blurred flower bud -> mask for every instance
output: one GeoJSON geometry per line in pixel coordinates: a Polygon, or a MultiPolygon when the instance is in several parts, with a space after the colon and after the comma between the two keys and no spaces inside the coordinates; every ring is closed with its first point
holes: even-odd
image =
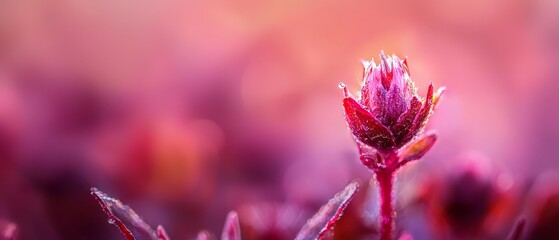
{"type": "Polygon", "coordinates": [[[459,237],[483,239],[482,236],[489,236],[492,234],[498,234],[506,228],[506,233],[510,228],[510,219],[513,215],[512,209],[514,204],[511,200],[509,191],[500,187],[497,178],[494,178],[492,173],[484,173],[475,167],[471,167],[459,169],[455,172],[450,172],[445,176],[437,180],[433,181],[423,194],[428,203],[428,211],[431,218],[435,223],[433,226],[438,234],[442,234],[453,239],[459,237]]]}
{"type": "Polygon", "coordinates": [[[239,213],[244,224],[247,224],[242,228],[248,230],[244,233],[248,239],[263,240],[279,240],[293,238],[296,232],[305,222],[307,215],[303,212],[301,208],[294,205],[290,205],[277,203],[262,203],[258,204],[244,206],[239,213]]]}

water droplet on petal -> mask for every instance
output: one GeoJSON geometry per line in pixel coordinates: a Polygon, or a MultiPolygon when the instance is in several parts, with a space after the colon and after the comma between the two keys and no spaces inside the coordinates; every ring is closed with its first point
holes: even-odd
{"type": "Polygon", "coordinates": [[[346,86],[343,82],[340,82],[338,85],[338,86],[341,90],[342,88],[344,92],[344,97],[349,97],[349,93],[346,86]]]}
{"type": "Polygon", "coordinates": [[[114,224],[115,222],[115,220],[111,218],[110,218],[107,220],[109,224],[114,224]]]}

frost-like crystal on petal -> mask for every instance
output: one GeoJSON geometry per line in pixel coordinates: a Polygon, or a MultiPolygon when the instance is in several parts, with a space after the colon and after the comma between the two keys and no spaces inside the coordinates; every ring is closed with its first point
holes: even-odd
{"type": "Polygon", "coordinates": [[[321,239],[327,235],[333,228],[335,223],[342,215],[345,209],[357,191],[359,186],[357,182],[353,182],[345,187],[345,189],[338,193],[325,205],[310,219],[306,223],[298,234],[295,240],[310,240],[321,239]]]}
{"type": "Polygon", "coordinates": [[[376,118],[353,99],[348,97],[344,99],[344,107],[348,124],[354,136],[360,141],[370,146],[372,146],[378,149],[388,149],[394,146],[394,138],[390,130],[380,123],[376,118]]]}

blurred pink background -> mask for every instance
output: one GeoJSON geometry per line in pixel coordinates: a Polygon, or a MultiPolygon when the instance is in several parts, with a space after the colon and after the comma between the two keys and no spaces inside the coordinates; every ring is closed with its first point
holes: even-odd
{"type": "MultiPolygon", "coordinates": [[[[265,204],[296,205],[303,221],[352,179],[368,179],[371,175],[359,163],[356,150],[343,117],[339,82],[345,82],[353,92],[358,90],[362,74],[361,60],[376,58],[381,50],[408,58],[411,74],[423,96],[430,81],[449,90],[428,126],[439,131],[439,140],[431,152],[422,160],[401,173],[399,196],[405,199],[429,174],[446,172],[474,158],[508,190],[559,170],[555,147],[559,144],[559,94],[559,2],[550,0],[480,1],[263,1],[245,0],[223,1],[127,1],[22,0],[0,2],[0,217],[18,223],[22,239],[120,239],[118,231],[108,224],[98,205],[89,194],[89,187],[95,186],[129,204],[150,224],[162,223],[174,239],[188,239],[204,228],[218,234],[229,209],[240,210],[241,223],[251,225],[250,215],[241,210],[253,205],[265,204]]],[[[292,217],[297,230],[299,218],[292,217]]]]}

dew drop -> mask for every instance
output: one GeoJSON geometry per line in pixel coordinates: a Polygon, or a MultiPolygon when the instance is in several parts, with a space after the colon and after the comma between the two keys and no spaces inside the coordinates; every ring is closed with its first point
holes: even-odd
{"type": "Polygon", "coordinates": [[[107,220],[109,224],[114,224],[115,222],[115,220],[111,218],[110,218],[107,220]]]}
{"type": "Polygon", "coordinates": [[[340,82],[338,85],[339,88],[342,89],[343,89],[344,97],[348,97],[349,95],[348,90],[346,86],[343,82],[340,82]]]}

